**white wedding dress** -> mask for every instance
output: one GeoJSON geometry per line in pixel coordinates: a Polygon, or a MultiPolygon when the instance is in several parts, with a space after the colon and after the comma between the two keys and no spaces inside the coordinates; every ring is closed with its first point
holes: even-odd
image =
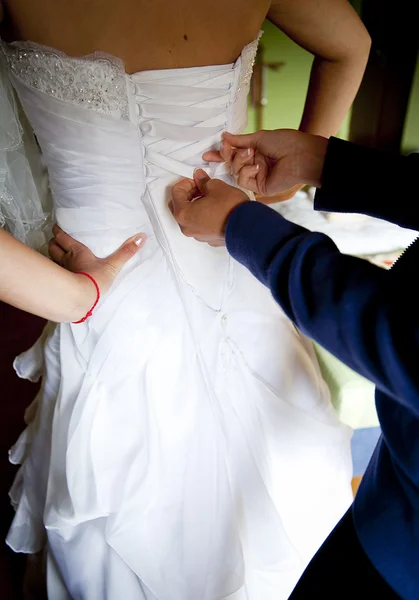
{"type": "MultiPolygon", "coordinates": [[[[146,232],[149,238],[143,250],[131,260],[85,324],[48,324],[41,338],[15,362],[18,376],[35,381],[42,377],[41,390],[26,414],[28,426],[10,453],[12,462],[22,464],[11,493],[17,512],[6,542],[17,552],[32,553],[48,548],[48,598],[87,600],[285,600],[310,558],[351,502],[350,431],[338,422],[310,342],[303,338],[270,297],[270,293],[222,249],[214,249],[182,235],[168,208],[169,187],[182,176],[191,177],[205,150],[217,147],[223,130],[240,131],[245,127],[249,84],[258,41],[246,46],[235,64],[126,74],[121,61],[99,54],[77,59],[30,43],[1,44],[11,81],[36,135],[48,171],[57,222],[66,231],[104,257],[135,232],[146,232]]],[[[233,182],[223,166],[205,165],[211,174],[233,182]]]]}

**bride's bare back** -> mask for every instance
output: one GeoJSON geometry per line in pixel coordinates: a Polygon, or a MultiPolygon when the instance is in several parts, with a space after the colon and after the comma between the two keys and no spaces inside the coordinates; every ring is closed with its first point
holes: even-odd
{"type": "Polygon", "coordinates": [[[4,7],[4,18],[0,34],[6,41],[28,40],[58,49],[71,56],[82,56],[98,50],[123,59],[127,72],[131,73],[147,70],[232,63],[245,45],[256,38],[263,21],[267,17],[299,45],[315,56],[305,108],[300,127],[305,131],[326,136],[335,135],[357,91],[364,70],[370,47],[370,39],[362,23],[348,0],[280,0],[35,0],[0,0],[4,7]]]}
{"type": "Polygon", "coordinates": [[[79,56],[100,50],[123,59],[128,73],[151,69],[174,68],[229,63],[235,60],[244,46],[255,38],[271,4],[269,0],[120,0],[41,0],[32,3],[26,0],[3,0],[6,15],[3,36],[10,39],[30,40],[61,50],[72,56],[79,56]]]}

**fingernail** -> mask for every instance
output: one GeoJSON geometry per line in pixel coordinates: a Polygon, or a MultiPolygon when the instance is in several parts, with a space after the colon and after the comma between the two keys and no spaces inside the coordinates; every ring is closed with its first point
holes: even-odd
{"type": "Polygon", "coordinates": [[[199,168],[196,168],[194,172],[194,178],[199,179],[197,180],[205,179],[208,177],[206,173],[203,169],[199,168]]]}
{"type": "Polygon", "coordinates": [[[224,148],[224,143],[225,142],[221,141],[220,146],[220,152],[222,152],[224,148]]]}
{"type": "Polygon", "coordinates": [[[240,152],[240,156],[245,157],[249,157],[251,153],[251,149],[249,148],[240,152]]]}
{"type": "Polygon", "coordinates": [[[144,237],[143,235],[139,235],[134,239],[134,243],[138,246],[139,246],[143,243],[144,239],[144,237]]]}

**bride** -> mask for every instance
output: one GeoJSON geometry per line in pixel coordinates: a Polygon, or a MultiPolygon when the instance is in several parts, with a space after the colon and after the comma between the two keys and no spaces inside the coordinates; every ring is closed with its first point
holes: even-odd
{"type": "MultiPolygon", "coordinates": [[[[22,464],[10,494],[17,511],[6,542],[15,552],[46,554],[48,599],[275,600],[287,598],[302,570],[351,501],[350,432],[336,419],[310,343],[292,326],[261,285],[221,249],[214,249],[182,236],[167,207],[168,189],[181,177],[191,177],[204,152],[218,147],[223,131],[240,132],[245,127],[247,95],[261,24],[266,16],[315,56],[301,128],[327,137],[336,132],[359,86],[369,49],[368,34],[346,0],[302,0],[195,0],[120,0],[116,3],[109,0],[3,0],[5,16],[0,52],[19,102],[34,132],[46,166],[58,225],[101,257],[107,255],[139,230],[149,237],[143,251],[129,262],[89,319],[81,324],[48,324],[38,342],[14,362],[18,376],[35,381],[42,377],[41,390],[26,413],[27,428],[11,451],[11,462],[22,464]]],[[[210,174],[231,182],[227,169],[214,163],[205,166],[210,174]]]]}

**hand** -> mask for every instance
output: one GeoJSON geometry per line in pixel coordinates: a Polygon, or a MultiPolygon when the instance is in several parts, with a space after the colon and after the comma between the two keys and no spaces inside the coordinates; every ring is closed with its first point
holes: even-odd
{"type": "Polygon", "coordinates": [[[211,179],[201,168],[194,173],[194,180],[183,179],[173,186],[170,208],[183,233],[188,237],[192,237],[201,242],[206,242],[212,246],[220,246],[225,245],[225,231],[228,218],[233,210],[240,204],[250,200],[244,192],[217,179],[211,179]]]}
{"type": "Polygon", "coordinates": [[[211,151],[203,155],[204,160],[215,162],[225,161],[231,164],[232,172],[236,177],[238,185],[263,196],[272,196],[306,184],[321,187],[321,177],[328,144],[328,140],[319,136],[310,135],[299,131],[283,129],[271,131],[259,131],[253,134],[241,135],[224,134],[221,152],[211,151]]]}
{"type": "Polygon", "coordinates": [[[108,257],[101,259],[95,256],[88,248],[65,233],[62,229],[55,225],[53,229],[54,237],[49,244],[49,253],[52,259],[58,264],[70,271],[75,272],[88,272],[96,281],[100,289],[101,293],[105,293],[111,286],[114,280],[122,268],[139,250],[144,244],[146,240],[145,234],[139,234],[126,241],[118,250],[108,257]]]}

